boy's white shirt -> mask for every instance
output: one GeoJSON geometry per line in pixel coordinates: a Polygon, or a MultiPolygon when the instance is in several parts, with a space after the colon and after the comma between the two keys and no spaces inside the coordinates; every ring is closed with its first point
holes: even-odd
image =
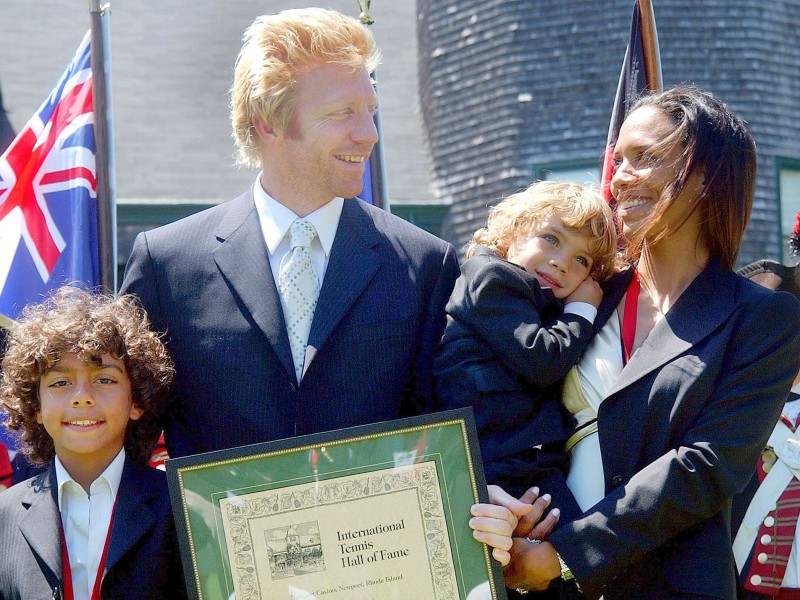
{"type": "Polygon", "coordinates": [[[565,313],[575,314],[583,317],[593,324],[597,314],[597,308],[587,302],[574,301],[566,304],[563,311],[565,313]]]}
{"type": "Polygon", "coordinates": [[[58,501],[70,562],[74,596],[75,600],[89,600],[94,586],[99,565],[109,530],[114,503],[118,492],[125,460],[125,452],[124,447],[109,465],[90,486],[90,495],[70,476],[56,455],[55,464],[58,492],[58,501]]]}

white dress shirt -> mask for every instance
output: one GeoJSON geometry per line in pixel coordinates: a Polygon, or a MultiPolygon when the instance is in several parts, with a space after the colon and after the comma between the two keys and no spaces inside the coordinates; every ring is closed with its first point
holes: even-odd
{"type": "MultiPolygon", "coordinates": [[[[616,310],[588,346],[581,359],[568,373],[563,384],[562,401],[581,427],[596,419],[601,404],[616,381],[624,366],[622,352],[620,319],[616,310]]],[[[567,484],[582,511],[588,510],[605,496],[605,480],[598,434],[596,430],[592,434],[585,437],[572,448],[567,484]]]]}
{"type": "Polygon", "coordinates": [[[71,477],[57,457],[55,459],[55,465],[58,488],[58,501],[69,558],[75,600],[90,600],[107,536],[109,532],[113,508],[120,483],[125,459],[125,452],[123,448],[113,461],[90,486],[90,492],[88,496],[83,488],[71,477]]]}
{"type": "Polygon", "coordinates": [[[568,302],[564,307],[563,313],[568,314],[575,314],[583,317],[591,323],[594,323],[598,311],[596,307],[589,303],[578,301],[568,302]]]}
{"type": "MultiPolygon", "coordinates": [[[[254,185],[254,198],[261,228],[269,254],[270,267],[277,287],[280,266],[282,259],[290,250],[289,231],[292,223],[299,217],[292,211],[268,195],[260,183],[260,173],[254,185]]],[[[312,263],[321,289],[332,246],[336,234],[344,202],[343,198],[335,198],[304,218],[314,226],[317,233],[310,250],[312,263]]]]}

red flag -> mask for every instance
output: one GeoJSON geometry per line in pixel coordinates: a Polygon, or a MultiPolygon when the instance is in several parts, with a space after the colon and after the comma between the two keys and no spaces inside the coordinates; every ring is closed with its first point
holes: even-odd
{"type": "Polygon", "coordinates": [[[165,470],[165,461],[169,458],[165,441],[164,433],[162,432],[148,462],[150,467],[157,468],[161,470],[165,470]]]}
{"type": "Polygon", "coordinates": [[[651,0],[636,0],[634,3],[629,40],[622,67],[612,113],[603,160],[601,181],[603,197],[613,206],[614,200],[611,196],[609,185],[614,174],[613,153],[621,125],[631,106],[644,91],[661,91],[662,82],[660,56],[653,10],[651,0]]]}
{"type": "Polygon", "coordinates": [[[12,485],[13,468],[11,464],[9,452],[4,443],[0,440],[0,491],[9,487],[12,485]]]}

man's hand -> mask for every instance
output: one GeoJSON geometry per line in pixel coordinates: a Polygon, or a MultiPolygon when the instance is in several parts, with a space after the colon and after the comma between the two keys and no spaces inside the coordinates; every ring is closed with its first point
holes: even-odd
{"type": "Polygon", "coordinates": [[[539,497],[539,489],[533,486],[518,500],[497,486],[489,486],[489,495],[491,504],[476,504],[471,507],[472,518],[469,523],[475,539],[492,547],[492,555],[501,565],[506,566],[512,560],[513,548],[515,544],[514,536],[543,539],[552,531],[561,513],[556,507],[542,520],[543,515],[552,500],[548,493],[539,497]]]}
{"type": "Polygon", "coordinates": [[[486,544],[492,548],[492,556],[503,566],[507,565],[511,559],[509,552],[512,546],[512,534],[517,522],[517,518],[507,507],[491,504],[477,504],[472,506],[471,511],[472,517],[468,523],[473,530],[473,537],[478,541],[486,544]]]}

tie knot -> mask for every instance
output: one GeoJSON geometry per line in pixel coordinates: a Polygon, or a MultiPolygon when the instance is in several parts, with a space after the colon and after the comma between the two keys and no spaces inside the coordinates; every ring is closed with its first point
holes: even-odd
{"type": "Polygon", "coordinates": [[[317,235],[315,228],[310,222],[304,219],[297,219],[292,223],[290,231],[290,242],[291,248],[300,247],[308,248],[313,240],[317,235]]]}

